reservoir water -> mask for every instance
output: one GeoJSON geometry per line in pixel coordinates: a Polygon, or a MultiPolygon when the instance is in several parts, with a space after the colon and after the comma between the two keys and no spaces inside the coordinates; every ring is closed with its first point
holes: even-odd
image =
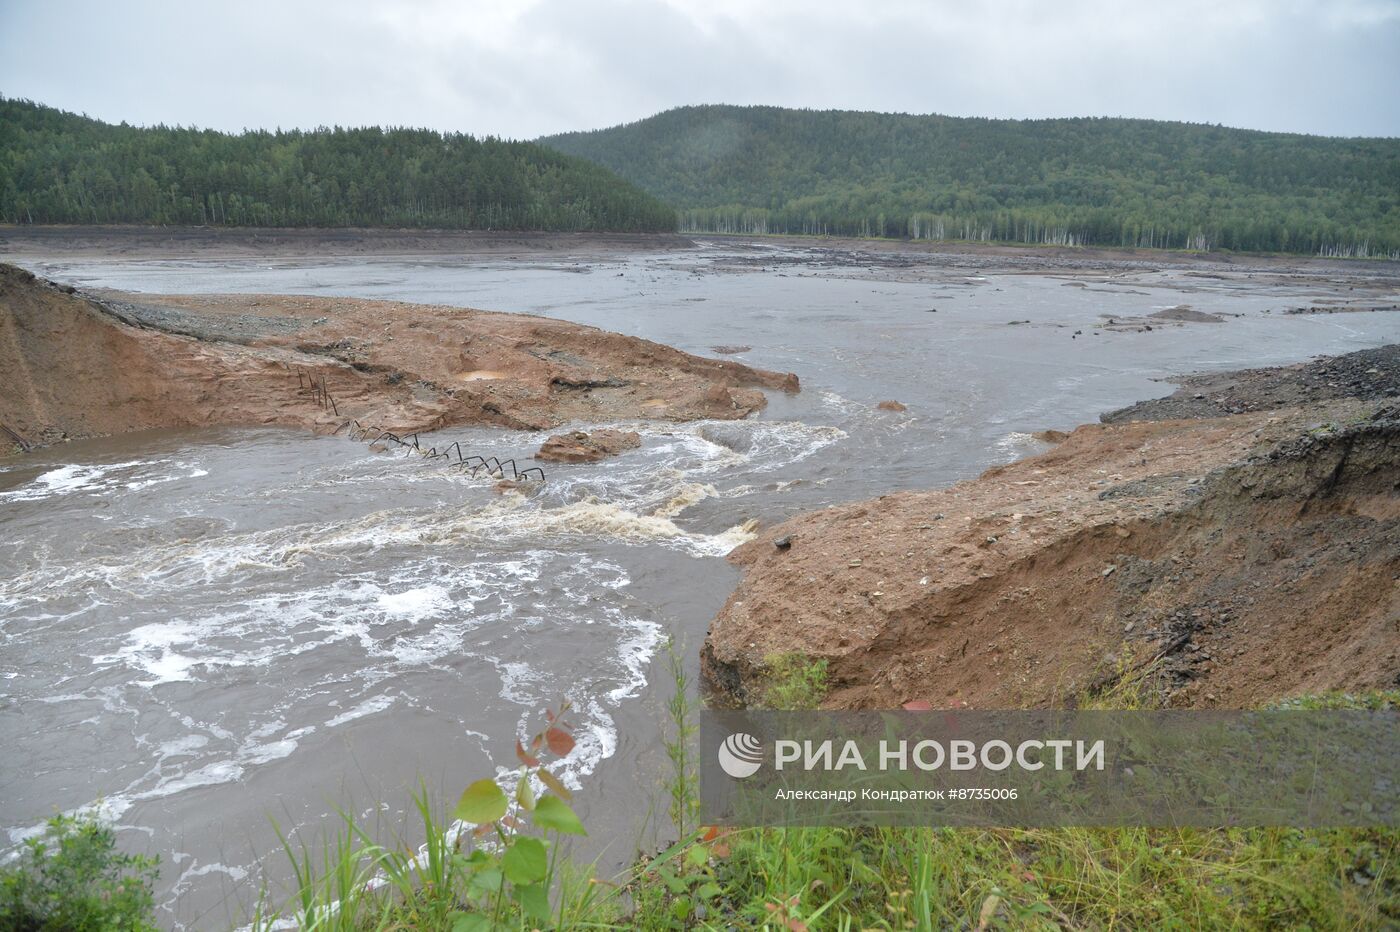
{"type": "MultiPolygon", "coordinates": [[[[788,246],[720,242],[670,252],[478,259],[456,256],[251,259],[64,259],[22,262],[34,272],[83,287],[166,293],[287,293],[384,298],[547,315],[634,334],[709,356],[720,346],[748,364],[800,374],[801,394],[773,394],[763,415],[742,422],[626,423],[644,436],[643,447],[601,464],[553,467],[538,496],[499,495],[485,482],[339,438],[260,428],[145,433],[69,444],[0,461],[0,848],[12,850],[53,812],[98,809],[116,822],[124,848],[161,855],[161,922],[182,929],[241,925],[265,883],[277,900],[286,874],[272,823],[310,839],[334,830],[337,810],[355,812],[388,833],[404,828],[416,787],[450,800],[470,781],[514,767],[513,744],[550,704],[570,699],[581,743],[567,766],[590,837],[582,850],[606,868],[627,863],[639,843],[664,830],[665,640],[693,667],[706,625],[738,579],[724,555],[762,524],[827,504],[968,479],[987,467],[1044,449],[1030,432],[1094,421],[1100,412],[1169,391],[1168,374],[1284,363],[1400,340],[1400,312],[1285,315],[1285,309],[1330,301],[1396,304],[1395,280],[1310,276],[1197,273],[1179,268],[1025,268],[967,257],[903,260],[788,246]],[[1224,320],[1105,331],[1097,325],[1184,305],[1224,320]],[[888,398],[908,410],[879,410],[888,398]]],[[[442,435],[500,456],[529,457],[542,437],[466,427],[442,435]]]]}

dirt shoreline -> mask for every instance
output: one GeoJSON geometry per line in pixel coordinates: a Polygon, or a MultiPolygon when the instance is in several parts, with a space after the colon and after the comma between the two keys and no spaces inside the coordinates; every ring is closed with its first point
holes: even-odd
{"type": "Polygon", "coordinates": [[[626,253],[693,247],[693,238],[670,234],[637,234],[463,231],[400,229],[359,229],[164,227],[134,226],[30,226],[0,225],[0,257],[28,258],[43,257],[122,259],[181,258],[220,259],[251,257],[272,257],[285,259],[347,257],[367,255],[396,256],[434,254],[508,257],[522,253],[601,257],[626,253]]]}
{"type": "Polygon", "coordinates": [[[792,653],[827,661],[831,687],[826,708],[894,708],[913,701],[940,707],[1007,708],[1068,704],[1145,670],[1174,707],[1247,707],[1298,693],[1400,686],[1400,352],[1392,346],[1299,366],[1217,375],[1214,396],[1151,402],[1104,417],[1109,423],[1081,426],[1053,449],[946,489],[895,494],[799,516],[772,528],[730,555],[747,573],[709,629],[701,658],[709,683],[738,703],[760,702],[773,656],[792,653]]]}
{"type": "Polygon", "coordinates": [[[665,345],[572,323],[530,316],[373,300],[265,295],[162,296],[83,291],[42,280],[17,267],[0,264],[0,371],[0,422],[10,433],[0,450],[159,427],[278,424],[325,432],[352,418],[401,433],[470,424],[539,431],[571,422],[633,420],[739,419],[767,405],[764,390],[796,392],[797,376],[688,354],[665,345]]]}
{"type": "Polygon", "coordinates": [[[693,249],[701,242],[731,247],[812,249],[904,260],[937,257],[950,263],[1010,270],[1161,269],[1314,275],[1372,273],[1387,277],[1400,276],[1400,262],[1381,259],[1337,259],[1306,255],[1214,253],[1120,248],[1007,245],[943,241],[725,234],[630,234],[379,229],[247,228],[116,226],[39,226],[0,224],[0,258],[207,259],[266,257],[285,259],[352,257],[370,255],[456,255],[482,257],[566,256],[583,260],[625,254],[693,249]]]}

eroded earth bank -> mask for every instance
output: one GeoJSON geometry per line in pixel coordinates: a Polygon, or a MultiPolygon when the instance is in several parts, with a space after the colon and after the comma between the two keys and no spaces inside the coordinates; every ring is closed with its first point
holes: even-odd
{"type": "Polygon", "coordinates": [[[702,657],[710,682],[737,702],[761,701],[767,669],[778,655],[795,654],[828,662],[828,708],[878,708],[925,702],[934,707],[1004,708],[1075,703],[1128,677],[1149,675],[1177,707],[1246,707],[1288,695],[1340,689],[1394,688],[1400,677],[1400,345],[1297,365],[1188,379],[1175,395],[1106,415],[1102,424],[1080,426],[1054,448],[946,489],[894,494],[803,515],[768,530],[730,555],[747,573],[709,630],[702,657]]]}
{"type": "Polygon", "coordinates": [[[403,433],[466,424],[537,430],[568,422],[593,422],[632,418],[677,420],[742,418],[766,405],[762,388],[797,391],[797,377],[691,355],[657,343],[563,321],[520,315],[372,300],[257,295],[167,296],[84,292],[43,280],[16,266],[0,264],[0,421],[9,431],[4,440],[28,446],[153,428],[228,425],[276,425],[326,430],[350,417],[403,433]]]}

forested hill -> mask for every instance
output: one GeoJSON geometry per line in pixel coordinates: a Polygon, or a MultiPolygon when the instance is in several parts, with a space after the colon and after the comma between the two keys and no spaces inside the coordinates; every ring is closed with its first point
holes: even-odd
{"type": "Polygon", "coordinates": [[[589,231],[671,231],[677,222],[674,210],[593,163],[534,144],[420,130],[371,128],[229,134],[197,129],[112,125],[21,100],[0,98],[0,221],[15,223],[126,223],[336,227],[340,226],[589,231]]]}
{"type": "Polygon", "coordinates": [[[816,233],[1097,245],[1254,250],[1355,255],[1392,255],[1400,251],[1400,139],[1348,139],[1259,132],[1183,123],[1098,118],[1019,121],[757,107],[705,106],[675,109],[629,125],[539,140],[561,151],[591,159],[680,209],[682,231],[816,233]]]}

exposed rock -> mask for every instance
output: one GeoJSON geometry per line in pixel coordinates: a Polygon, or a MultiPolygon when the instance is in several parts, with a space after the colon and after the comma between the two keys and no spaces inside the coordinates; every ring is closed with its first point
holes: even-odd
{"type": "Polygon", "coordinates": [[[1054,429],[1047,429],[1032,433],[1032,437],[1040,442],[1052,444],[1061,444],[1071,436],[1066,432],[1054,429]]]}
{"type": "Polygon", "coordinates": [[[751,351],[752,347],[747,345],[732,345],[723,344],[710,346],[711,352],[722,355],[729,355],[740,354],[751,351]]]}
{"type": "Polygon", "coordinates": [[[876,406],[880,410],[895,412],[900,412],[907,411],[907,406],[896,400],[882,400],[876,406]]]}
{"type": "Polygon", "coordinates": [[[641,438],[638,433],[608,429],[600,429],[589,432],[579,431],[549,437],[540,448],[535,457],[540,460],[561,463],[587,463],[601,460],[640,446],[641,438]]]}

